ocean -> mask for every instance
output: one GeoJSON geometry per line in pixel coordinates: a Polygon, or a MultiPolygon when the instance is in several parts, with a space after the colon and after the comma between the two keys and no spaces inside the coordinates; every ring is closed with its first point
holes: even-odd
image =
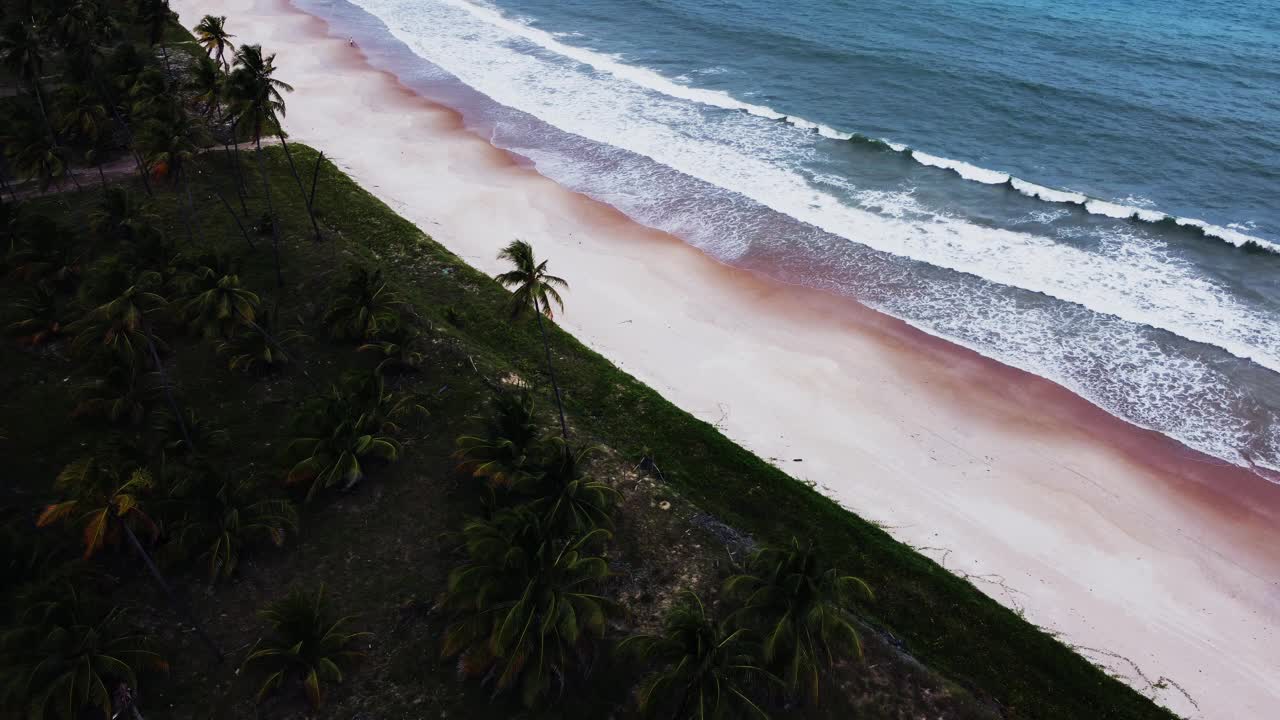
{"type": "Polygon", "coordinates": [[[1117,416],[1175,438],[1189,447],[1280,482],[1280,6],[1263,1],[927,0],[790,0],[299,0],[298,5],[354,37],[373,61],[422,93],[462,109],[469,125],[564,185],[616,206],[641,223],[670,232],[717,259],[790,283],[837,292],[996,360],[1056,381],[1117,416]]]}

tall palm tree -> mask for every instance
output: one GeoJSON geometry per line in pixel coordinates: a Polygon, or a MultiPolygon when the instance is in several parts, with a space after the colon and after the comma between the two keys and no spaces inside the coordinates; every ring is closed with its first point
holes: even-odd
{"type": "Polygon", "coordinates": [[[68,464],[57,477],[56,487],[71,498],[45,507],[36,520],[40,528],[68,519],[83,527],[84,557],[89,559],[108,545],[117,545],[123,530],[132,533],[136,527],[145,529],[154,537],[159,535],[159,527],[143,509],[143,499],[155,487],[151,474],[143,468],[123,468],[111,458],[95,454],[68,464]]]}
{"type": "Polygon", "coordinates": [[[552,319],[554,315],[553,305],[563,309],[563,301],[556,287],[568,289],[567,281],[547,273],[547,261],[537,262],[531,244],[521,240],[515,240],[498,253],[498,258],[509,261],[515,266],[513,270],[497,275],[495,279],[503,285],[514,289],[510,304],[511,318],[518,318],[531,311],[535,314],[544,345],[546,363],[553,390],[553,396],[558,412],[563,438],[567,443],[568,435],[561,394],[554,371],[548,338],[543,321],[543,314],[552,319]]]}
{"type": "Polygon", "coordinates": [[[144,126],[139,143],[153,171],[171,177],[176,197],[185,188],[186,204],[179,198],[178,203],[183,212],[189,242],[194,243],[194,205],[191,195],[188,171],[196,155],[209,141],[209,131],[178,102],[171,102],[167,107],[152,117],[144,126]]]}
{"type": "Polygon", "coordinates": [[[91,212],[89,218],[89,228],[96,238],[104,242],[144,245],[158,240],[160,233],[160,217],[153,211],[150,203],[123,186],[113,186],[105,190],[100,201],[91,212]]]}
{"type": "Polygon", "coordinates": [[[284,114],[285,107],[281,93],[292,91],[292,86],[274,77],[274,55],[264,57],[260,45],[242,45],[236,53],[234,69],[227,81],[229,96],[232,102],[232,111],[238,126],[251,129],[271,222],[277,286],[284,287],[279,254],[279,234],[278,219],[274,210],[269,179],[261,147],[261,140],[264,130],[272,130],[278,125],[278,117],[284,114]]]}
{"type": "Polygon", "coordinates": [[[79,184],[68,163],[66,149],[60,146],[50,133],[41,131],[39,127],[18,117],[7,130],[0,131],[0,143],[4,144],[5,152],[16,171],[30,180],[36,181],[41,192],[47,191],[50,186],[61,187],[63,181],[69,176],[78,189],[79,184]]]}
{"type": "Polygon", "coordinates": [[[33,20],[26,22],[15,20],[7,24],[0,36],[0,62],[15,72],[30,85],[37,99],[41,115],[51,144],[56,146],[57,142],[51,122],[47,113],[40,81],[44,65],[45,56],[42,44],[42,28],[33,20]]]}
{"type": "Polygon", "coordinates": [[[225,57],[228,50],[234,52],[235,47],[231,40],[234,36],[225,29],[226,16],[205,15],[193,29],[198,43],[225,69],[229,69],[230,65],[225,57]]]}
{"type": "Polygon", "coordinates": [[[471,520],[462,531],[470,560],[452,571],[438,605],[455,613],[455,621],[445,630],[443,656],[459,656],[459,668],[466,675],[479,675],[493,680],[498,690],[517,688],[525,706],[533,706],[545,698],[555,680],[562,690],[567,679],[585,665],[593,649],[593,639],[603,637],[606,615],[614,605],[595,591],[611,573],[605,560],[588,549],[608,532],[600,528],[575,540],[559,539],[549,532],[538,512],[523,506],[501,511],[491,520],[471,520]]]}
{"type": "Polygon", "coordinates": [[[166,298],[151,290],[159,281],[158,273],[143,273],[136,281],[117,297],[93,309],[84,317],[67,327],[77,334],[72,344],[74,350],[104,353],[117,359],[126,367],[135,368],[158,342],[151,334],[147,326],[147,318],[161,311],[167,304],[166,298]]]}
{"type": "Polygon", "coordinates": [[[636,693],[640,711],[649,716],[665,710],[664,716],[680,720],[719,720],[748,717],[767,719],[767,715],[751,698],[752,690],[777,679],[758,665],[759,648],[745,628],[731,630],[713,619],[696,593],[686,591],[678,603],[667,612],[661,634],[629,636],[619,644],[618,651],[658,666],[642,680],[636,693]]]}
{"type": "Polygon", "coordinates": [[[791,693],[817,703],[821,677],[841,658],[862,655],[861,642],[850,609],[857,597],[874,598],[871,589],[863,580],[828,565],[812,541],[804,543],[793,537],[787,545],[762,547],[750,557],[745,573],[730,577],[725,584],[725,596],[743,601],[742,607],[729,618],[736,626],[757,628],[763,640],[763,659],[780,674],[791,693]]]}

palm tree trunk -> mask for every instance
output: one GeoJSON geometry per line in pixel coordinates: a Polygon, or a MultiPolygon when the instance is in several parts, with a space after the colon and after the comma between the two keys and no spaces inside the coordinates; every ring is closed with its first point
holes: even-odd
{"type": "Polygon", "coordinates": [[[321,167],[324,161],[324,153],[322,150],[318,156],[313,170],[313,174],[311,183],[310,198],[310,205],[314,207],[316,194],[318,183],[318,178],[321,167]]]}
{"type": "Polygon", "coordinates": [[[238,216],[234,211],[234,209],[227,200],[220,190],[214,187],[214,192],[221,201],[224,207],[233,218],[246,242],[249,246],[251,251],[255,251],[256,248],[249,234],[238,216]]]}
{"type": "Polygon", "coordinates": [[[561,394],[556,378],[552,362],[549,343],[549,339],[544,326],[542,314],[535,305],[535,313],[544,345],[547,366],[550,379],[552,385],[562,431],[562,436],[566,443],[566,452],[568,452],[567,443],[568,439],[567,426],[564,413],[561,394]]]}
{"type": "Polygon", "coordinates": [[[145,166],[139,153],[137,152],[133,134],[129,125],[120,114],[115,102],[107,91],[106,86],[95,72],[94,76],[99,92],[103,97],[114,119],[126,133],[126,141],[133,156],[141,179],[148,197],[154,197],[149,181],[145,166]]]}
{"type": "Polygon", "coordinates": [[[278,225],[274,211],[268,176],[260,142],[260,129],[255,128],[255,145],[260,173],[263,181],[269,216],[271,221],[273,241],[272,245],[276,274],[277,288],[283,287],[284,282],[282,274],[279,251],[279,234],[278,225]]]}
{"type": "Polygon", "coordinates": [[[57,142],[55,134],[47,114],[40,83],[38,77],[33,75],[32,79],[32,83],[38,103],[38,106],[50,140],[53,147],[57,148],[57,142]]]}
{"type": "MultiPolygon", "coordinates": [[[[186,167],[184,165],[181,175],[181,180],[184,187],[188,210],[188,217],[193,224],[198,222],[195,207],[193,202],[190,182],[187,173],[186,167]]],[[[200,240],[203,242],[202,233],[197,232],[201,236],[200,240]]]]}
{"type": "Polygon", "coordinates": [[[247,218],[248,214],[246,202],[247,190],[240,158],[239,153],[238,130],[238,117],[232,123],[230,154],[233,158],[232,163],[233,173],[236,179],[237,183],[236,187],[243,213],[247,218]]]}
{"type": "Polygon", "coordinates": [[[219,663],[224,662],[224,656],[221,650],[207,634],[188,607],[179,601],[153,561],[128,524],[121,519],[121,523],[133,549],[146,566],[149,572],[165,594],[171,606],[190,623],[200,637],[213,653],[219,663]]]}
{"type": "Polygon", "coordinates": [[[178,169],[174,174],[174,184],[173,188],[176,201],[183,219],[189,246],[194,247],[195,243],[194,239],[192,221],[191,217],[188,213],[188,208],[182,201],[182,170],[178,169]]]}
{"type": "Polygon", "coordinates": [[[291,172],[303,198],[309,215],[316,241],[321,241],[320,232],[312,209],[312,205],[307,193],[302,184],[286,140],[282,131],[279,136],[289,164],[291,172]]]}

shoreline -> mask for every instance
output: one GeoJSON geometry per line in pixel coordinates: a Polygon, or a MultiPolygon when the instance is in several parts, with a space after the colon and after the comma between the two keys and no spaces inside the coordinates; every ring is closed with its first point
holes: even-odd
{"type": "Polygon", "coordinates": [[[422,97],[330,32],[329,23],[279,0],[176,0],[187,27],[206,11],[230,15],[240,42],[259,42],[280,56],[281,77],[297,86],[285,124],[296,137],[328,153],[353,178],[479,270],[493,272],[497,248],[518,234],[572,284],[561,326],[622,368],[740,443],[868,519],[884,522],[893,536],[918,548],[1040,626],[1062,632],[1065,641],[1131,659],[1141,670],[1101,654],[1088,652],[1179,713],[1205,717],[1254,715],[1280,698],[1276,625],[1280,624],[1280,587],[1265,574],[1280,566],[1276,522],[1280,517],[1280,487],[1233,466],[1223,467],[1155,432],[1136,428],[1050,381],[1001,364],[844,298],[776,283],[746,270],[724,266],[670,235],[637,225],[616,209],[556,185],[523,161],[471,132],[462,114],[422,97]],[[1195,697],[1199,710],[1172,689],[1143,688],[1138,674],[1172,679],[1195,697]]]}

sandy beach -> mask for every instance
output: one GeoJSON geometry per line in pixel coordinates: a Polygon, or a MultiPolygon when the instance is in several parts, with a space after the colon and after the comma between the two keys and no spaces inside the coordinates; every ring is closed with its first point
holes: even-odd
{"type": "Polygon", "coordinates": [[[502,268],[494,253],[513,238],[526,239],[571,286],[560,325],[683,408],[721,428],[728,436],[907,542],[1176,712],[1196,718],[1264,718],[1280,704],[1280,487],[1120,421],[1049,381],[998,364],[843,298],[782,285],[718,263],[673,237],[641,226],[607,206],[559,186],[467,129],[459,113],[418,96],[347,44],[346,34],[280,0],[173,0],[183,26],[192,27],[206,13],[225,15],[238,43],[260,43],[277,56],[278,76],[293,85],[285,125],[293,138],[322,150],[362,185],[469,263],[490,274],[502,268]]]}

